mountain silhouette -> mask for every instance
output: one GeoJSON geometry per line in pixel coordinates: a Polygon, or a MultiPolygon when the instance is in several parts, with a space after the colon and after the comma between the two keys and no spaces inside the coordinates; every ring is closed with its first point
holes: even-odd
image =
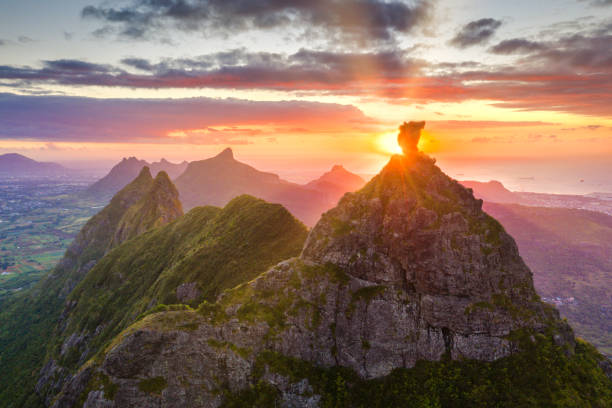
{"type": "Polygon", "coordinates": [[[187,166],[187,162],[183,162],[178,164],[171,163],[164,159],[158,162],[150,163],[144,160],[140,160],[135,157],[124,158],[113,167],[107,175],[93,184],[86,190],[84,194],[89,197],[100,199],[108,199],[115,194],[134,179],[144,167],[149,167],[151,173],[154,177],[161,171],[165,171],[171,180],[181,174],[187,166]]]}
{"type": "Polygon", "coordinates": [[[0,155],[0,172],[13,175],[44,174],[46,175],[51,174],[64,173],[68,171],[67,169],[57,163],[43,162],[39,162],[22,155],[15,153],[10,153],[8,154],[0,155]]]}

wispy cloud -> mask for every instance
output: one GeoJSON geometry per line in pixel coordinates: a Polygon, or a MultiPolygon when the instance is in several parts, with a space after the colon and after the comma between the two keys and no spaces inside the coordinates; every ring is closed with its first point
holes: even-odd
{"type": "Polygon", "coordinates": [[[462,28],[450,42],[453,45],[460,48],[466,48],[471,46],[483,44],[489,41],[493,36],[499,27],[502,25],[502,21],[491,18],[483,18],[469,23],[462,27],[462,28]]]}

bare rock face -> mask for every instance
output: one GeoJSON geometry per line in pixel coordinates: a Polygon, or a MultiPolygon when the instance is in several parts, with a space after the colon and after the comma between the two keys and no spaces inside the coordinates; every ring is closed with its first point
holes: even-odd
{"type": "MultiPolygon", "coordinates": [[[[509,355],[519,348],[510,334],[521,327],[539,331],[555,326],[557,342],[573,349],[572,331],[552,309],[543,306],[534,290],[531,273],[520,257],[514,241],[498,223],[481,210],[482,201],[438,169],[433,160],[417,152],[406,156],[394,156],[378,176],[357,193],[347,194],[335,208],[326,213],[311,232],[300,258],[284,261],[254,280],[224,293],[215,304],[203,304],[199,310],[152,314],[120,335],[97,365],[81,371],[58,397],[55,406],[62,407],[81,396],[90,407],[169,406],[219,407],[223,401],[223,390],[238,391],[253,385],[253,372],[261,356],[270,351],[325,367],[346,366],[365,379],[379,378],[398,368],[412,368],[418,360],[465,359],[492,361],[509,355]]],[[[264,372],[262,378],[281,392],[286,406],[319,406],[307,383],[293,383],[271,372],[264,372]]]]}
{"type": "Polygon", "coordinates": [[[184,304],[188,304],[193,301],[199,298],[202,292],[198,288],[196,282],[190,282],[188,283],[184,283],[178,286],[176,290],[176,296],[179,302],[184,304]]]}
{"type": "Polygon", "coordinates": [[[418,143],[420,139],[421,133],[425,126],[424,120],[419,122],[411,121],[409,122],[404,122],[399,128],[398,143],[402,148],[405,155],[410,155],[410,154],[418,152],[418,143]]]}

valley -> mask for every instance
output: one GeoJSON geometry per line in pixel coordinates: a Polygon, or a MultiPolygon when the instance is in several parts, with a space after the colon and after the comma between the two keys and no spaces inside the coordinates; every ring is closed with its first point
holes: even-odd
{"type": "Polygon", "coordinates": [[[52,176],[17,176],[0,173],[0,247],[0,298],[10,293],[28,288],[37,281],[60,260],[66,249],[81,228],[90,217],[100,210],[104,203],[82,199],[75,199],[76,195],[95,180],[95,176],[76,173],[52,176]]]}

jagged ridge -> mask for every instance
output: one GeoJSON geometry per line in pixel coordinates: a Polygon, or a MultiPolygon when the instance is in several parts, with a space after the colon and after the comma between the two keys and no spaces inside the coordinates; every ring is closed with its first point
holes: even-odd
{"type": "MultiPolygon", "coordinates": [[[[213,300],[219,292],[251,279],[279,261],[298,254],[306,237],[306,228],[281,206],[267,203],[249,196],[242,196],[233,200],[223,209],[212,207],[197,207],[171,224],[125,242],[103,257],[68,297],[61,330],[52,341],[56,345],[50,367],[59,366],[72,370],[82,364],[114,336],[144,313],[154,308],[164,310],[167,304],[190,304],[196,306],[204,299],[213,300]]],[[[53,383],[53,370],[44,369],[38,391],[53,383]]],[[[50,397],[58,390],[51,389],[50,397]]]]}
{"type": "MultiPolygon", "coordinates": [[[[150,315],[121,333],[94,364],[83,368],[56,402],[58,407],[84,402],[109,406],[146,406],[160,403],[166,406],[254,406],[256,401],[291,406],[349,405],[378,407],[383,398],[354,399],[346,386],[378,391],[376,377],[397,388],[395,370],[402,369],[400,378],[419,380],[442,367],[477,373],[460,396],[466,403],[486,405],[531,401],[558,401],[566,397],[600,406],[612,400],[610,384],[597,364],[601,357],[589,347],[575,344],[570,327],[559,319],[557,311],[541,303],[534,290],[531,274],[519,256],[515,243],[497,222],[481,211],[482,202],[439,170],[430,158],[418,154],[394,157],[381,173],[358,193],[345,195],[338,207],[328,212],[311,232],[300,258],[284,261],[254,280],[224,293],[216,303],[204,302],[197,311],[174,311],[150,315]],[[530,364],[537,367],[525,383],[517,374],[530,364]],[[436,362],[417,372],[421,360],[436,362]],[[486,383],[490,375],[499,376],[499,383],[486,383]],[[549,387],[551,377],[560,387],[549,387]],[[488,393],[502,399],[487,400],[488,393]]],[[[427,389],[425,395],[414,395],[411,387],[400,388],[384,397],[403,406],[412,398],[448,398],[447,389],[427,389]]],[[[458,379],[443,372],[436,377],[457,389],[458,379]]],[[[364,396],[357,388],[353,395],[364,396]]]]}

